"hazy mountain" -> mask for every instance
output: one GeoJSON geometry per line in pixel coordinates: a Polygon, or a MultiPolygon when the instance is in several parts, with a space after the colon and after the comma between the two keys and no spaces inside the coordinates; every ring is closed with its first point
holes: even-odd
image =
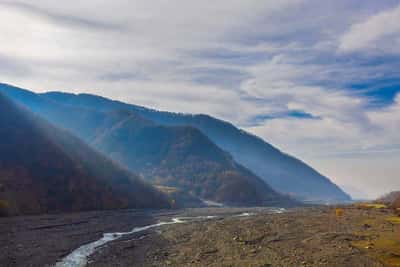
{"type": "Polygon", "coordinates": [[[122,163],[134,171],[143,175],[146,179],[156,184],[178,188],[200,198],[233,205],[263,205],[282,204],[285,199],[276,193],[260,179],[243,167],[234,162],[230,155],[219,148],[198,130],[192,127],[182,126],[167,127],[158,125],[132,114],[128,115],[113,127],[97,138],[93,144],[96,148],[122,163]]]}
{"type": "Polygon", "coordinates": [[[311,201],[333,202],[338,201],[347,201],[351,198],[328,179],[303,162],[280,151],[261,139],[255,136],[237,128],[231,124],[206,115],[191,115],[157,111],[138,106],[110,100],[102,97],[85,94],[74,95],[65,93],[53,92],[37,95],[30,92],[3,85],[0,89],[6,92],[14,98],[22,102],[41,114],[78,134],[82,138],[90,142],[92,138],[114,123],[112,116],[107,122],[99,122],[99,113],[107,113],[117,110],[122,110],[133,113],[154,123],[169,126],[191,126],[198,129],[220,148],[230,153],[235,161],[247,168],[260,177],[276,190],[284,193],[293,195],[300,199],[311,201]],[[71,112],[59,111],[67,107],[75,107],[71,112]],[[54,105],[59,105],[56,112],[47,112],[54,109],[54,105]],[[71,118],[74,113],[78,113],[71,123],[71,118]]]}
{"type": "Polygon", "coordinates": [[[16,214],[26,214],[103,209],[136,208],[161,208],[170,206],[166,196],[151,186],[144,183],[140,179],[95,151],[75,137],[63,130],[58,129],[24,108],[17,105],[0,93],[0,191],[1,213],[16,214]]]}
{"type": "Polygon", "coordinates": [[[200,130],[210,138],[217,145],[231,154],[237,162],[248,168],[263,179],[275,189],[281,192],[294,195],[301,199],[313,201],[333,202],[338,201],[346,201],[350,200],[350,196],[342,190],[328,179],[300,160],[295,158],[280,151],[260,138],[244,131],[227,122],[219,120],[207,115],[191,115],[178,113],[162,112],[107,99],[102,97],[85,94],[81,94],[77,95],[54,92],[43,94],[43,95],[58,102],[81,107],[92,108],[97,110],[106,111],[117,109],[131,110],[144,117],[160,124],[169,125],[190,125],[200,130]]]}
{"type": "MultiPolygon", "coordinates": [[[[175,188],[174,194],[169,196],[176,198],[180,202],[187,200],[195,204],[195,197],[233,205],[284,205],[294,203],[289,199],[278,194],[263,181],[248,170],[236,163],[229,154],[220,149],[201,132],[195,128],[186,126],[162,126],[141,117],[134,112],[125,110],[97,111],[89,108],[60,104],[50,99],[25,91],[9,88],[12,96],[56,124],[64,127],[85,140],[100,151],[119,162],[152,183],[175,188]]],[[[187,206],[187,203],[177,203],[181,206],[187,206]]]]}

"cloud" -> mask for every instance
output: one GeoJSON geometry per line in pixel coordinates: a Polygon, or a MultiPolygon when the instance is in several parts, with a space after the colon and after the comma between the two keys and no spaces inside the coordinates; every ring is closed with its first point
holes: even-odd
{"type": "Polygon", "coordinates": [[[0,1],[0,6],[7,8],[15,9],[21,12],[36,16],[42,19],[47,20],[53,23],[65,26],[70,27],[86,28],[90,30],[101,30],[105,31],[110,30],[121,30],[123,27],[119,25],[105,23],[99,20],[98,21],[72,15],[64,14],[60,13],[37,6],[27,3],[15,1],[0,1]]]}
{"type": "MultiPolygon", "coordinates": [[[[398,1],[352,0],[325,1],[309,0],[261,1],[222,0],[213,2],[184,0],[158,0],[154,1],[124,0],[91,0],[76,2],[45,0],[0,1],[0,80],[38,91],[59,90],[74,92],[88,92],[154,108],[179,112],[206,113],[231,121],[260,136],[288,152],[306,160],[336,181],[353,187],[362,184],[361,189],[372,195],[379,194],[394,184],[394,170],[381,179],[386,187],[379,188],[362,182],[364,172],[339,166],[351,166],[351,162],[364,163],[375,173],[388,165],[382,160],[376,160],[377,155],[390,161],[400,155],[396,148],[400,141],[396,134],[398,127],[398,117],[400,74],[400,55],[396,54],[398,30],[395,21],[399,9],[398,1]],[[358,178],[349,181],[349,176],[358,178]]],[[[364,179],[374,180],[372,174],[364,179]]]]}
{"type": "Polygon", "coordinates": [[[392,53],[399,53],[400,51],[399,47],[400,43],[400,6],[387,10],[381,12],[368,18],[364,21],[352,25],[348,32],[345,33],[340,39],[340,44],[339,49],[344,52],[371,50],[375,52],[392,53]]]}

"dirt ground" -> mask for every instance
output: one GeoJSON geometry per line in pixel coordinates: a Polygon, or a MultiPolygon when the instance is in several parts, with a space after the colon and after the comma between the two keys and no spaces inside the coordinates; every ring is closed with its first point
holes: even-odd
{"type": "Polygon", "coordinates": [[[214,218],[195,220],[181,224],[168,225],[143,232],[125,236],[98,249],[90,258],[89,266],[213,266],[217,267],[232,266],[258,267],[277,266],[356,266],[400,266],[400,217],[396,217],[391,210],[384,208],[369,208],[358,206],[345,206],[338,216],[335,207],[298,208],[281,214],[272,214],[270,209],[234,209],[230,208],[202,209],[190,209],[175,211],[115,211],[4,218],[0,219],[0,266],[42,266],[53,266],[56,262],[76,248],[84,244],[98,239],[106,232],[128,231],[137,226],[152,224],[158,221],[167,221],[174,217],[191,216],[218,215],[214,218]],[[237,216],[246,212],[249,216],[237,216]]]}
{"type": "Polygon", "coordinates": [[[334,208],[315,208],[299,209],[281,214],[274,214],[260,213],[249,217],[228,216],[206,221],[177,225],[171,225],[143,235],[129,238],[115,242],[101,250],[93,256],[91,266],[213,266],[217,267],[230,266],[254,266],[258,267],[275,266],[353,266],[357,267],[368,266],[400,266],[400,219],[398,223],[390,210],[362,208],[354,206],[344,207],[342,216],[337,216],[334,208]]]}
{"type": "Polygon", "coordinates": [[[109,211],[87,212],[66,214],[31,216],[22,216],[6,218],[0,218],[0,267],[35,267],[52,266],[61,258],[83,244],[99,239],[105,232],[124,231],[128,231],[134,226],[146,225],[154,222],[155,220],[151,214],[141,211],[134,211],[109,211]]]}
{"type": "MultiPolygon", "coordinates": [[[[104,233],[119,232],[125,232],[130,231],[135,227],[143,226],[155,223],[159,221],[170,221],[172,217],[181,216],[216,214],[221,214],[240,213],[244,209],[215,209],[203,208],[201,209],[171,210],[152,211],[150,210],[132,210],[96,211],[75,213],[29,216],[22,216],[3,218],[0,217],[0,267],[35,267],[54,266],[56,262],[63,258],[77,248],[83,245],[100,239],[104,233]]],[[[148,247],[144,246],[129,252],[136,253],[146,249],[148,247]]],[[[121,262],[116,258],[119,254],[116,250],[116,254],[109,255],[110,258],[114,258],[116,263],[121,262]]],[[[153,242],[158,242],[158,238],[153,242]]],[[[110,266],[115,266],[112,262],[110,266]]],[[[260,209],[253,209],[257,211],[260,209]]]]}

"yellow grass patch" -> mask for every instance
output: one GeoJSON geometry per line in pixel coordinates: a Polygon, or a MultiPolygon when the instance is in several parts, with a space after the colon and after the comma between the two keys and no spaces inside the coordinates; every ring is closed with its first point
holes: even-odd
{"type": "Polygon", "coordinates": [[[384,263],[389,266],[395,267],[400,266],[400,242],[392,237],[388,236],[384,236],[374,240],[368,240],[356,241],[352,242],[352,245],[357,248],[366,251],[370,255],[384,263]]]}
{"type": "Polygon", "coordinates": [[[383,204],[371,203],[362,203],[355,205],[360,208],[379,209],[383,209],[387,208],[387,205],[383,204]]]}
{"type": "Polygon", "coordinates": [[[400,217],[394,216],[386,218],[386,220],[394,224],[400,224],[400,217]]]}
{"type": "Polygon", "coordinates": [[[335,211],[336,216],[338,217],[342,217],[344,213],[344,210],[341,208],[336,208],[335,211]]]}

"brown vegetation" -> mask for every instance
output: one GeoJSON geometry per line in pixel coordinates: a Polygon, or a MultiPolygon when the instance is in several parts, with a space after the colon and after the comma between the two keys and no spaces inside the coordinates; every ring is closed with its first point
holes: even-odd
{"type": "Polygon", "coordinates": [[[344,210],[341,208],[336,208],[335,211],[336,217],[342,217],[344,213],[344,210]]]}
{"type": "Polygon", "coordinates": [[[396,199],[400,198],[400,191],[394,191],[384,195],[376,200],[375,203],[380,203],[388,205],[390,205],[396,201],[396,199]]]}
{"type": "Polygon", "coordinates": [[[4,200],[0,200],[0,217],[5,216],[7,216],[9,213],[9,205],[8,201],[4,200]]]}
{"type": "Polygon", "coordinates": [[[393,209],[395,214],[399,216],[400,216],[400,191],[393,191],[381,197],[374,202],[378,203],[382,203],[392,209],[393,209]]]}
{"type": "Polygon", "coordinates": [[[391,206],[392,206],[392,208],[396,209],[400,209],[400,196],[398,196],[393,202],[391,206]]]}

